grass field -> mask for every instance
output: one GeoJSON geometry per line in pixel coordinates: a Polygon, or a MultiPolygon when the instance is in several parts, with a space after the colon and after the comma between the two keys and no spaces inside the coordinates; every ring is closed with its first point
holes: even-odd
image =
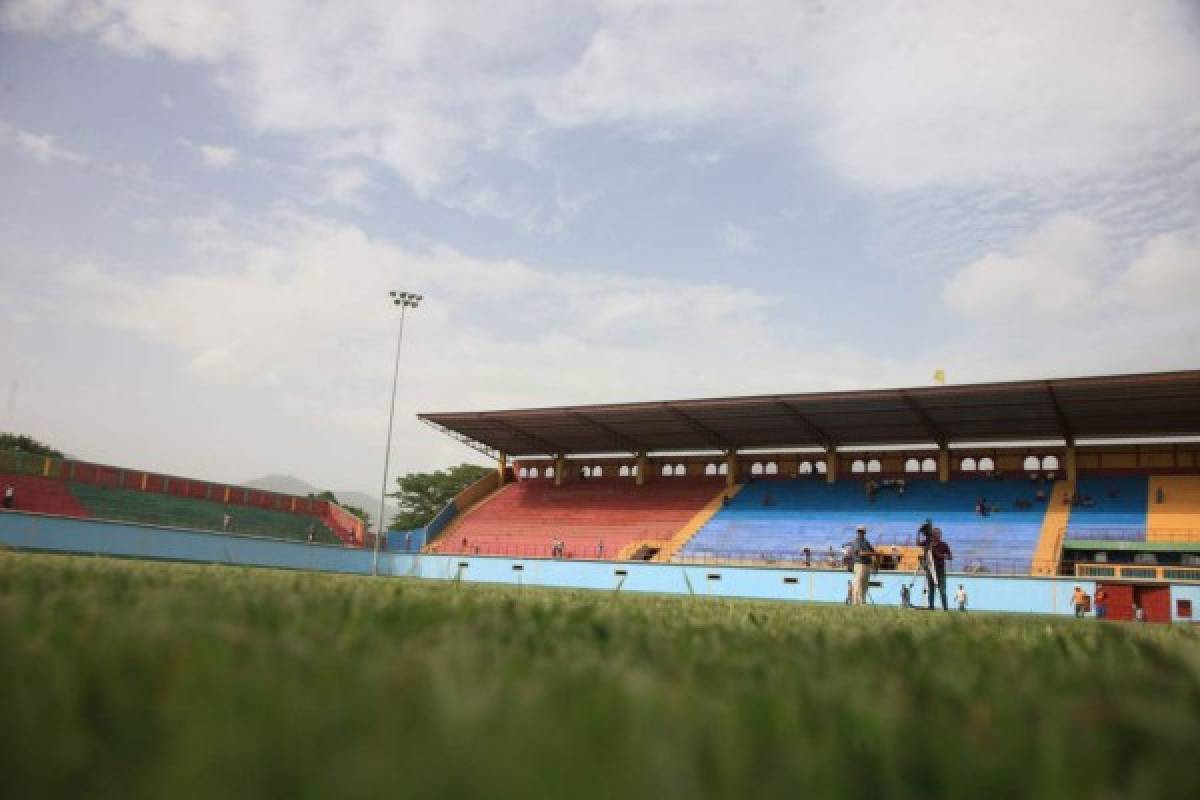
{"type": "Polygon", "coordinates": [[[0,553],[0,776],[6,797],[534,797],[538,798],[797,797],[1200,797],[1200,637],[1195,630],[1078,621],[509,589],[281,572],[0,553]]]}

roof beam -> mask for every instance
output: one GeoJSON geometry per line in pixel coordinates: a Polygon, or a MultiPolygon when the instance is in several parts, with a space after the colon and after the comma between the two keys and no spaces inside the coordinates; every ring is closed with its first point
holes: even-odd
{"type": "Polygon", "coordinates": [[[948,445],[948,439],[942,430],[932,419],[926,411],[907,391],[901,390],[899,395],[908,407],[919,419],[935,443],[941,448],[945,449],[948,445]]]}
{"type": "Polygon", "coordinates": [[[1065,415],[1051,381],[1045,381],[1044,385],[1055,415],[1067,446],[1074,446],[1075,442],[1074,432],[1065,415]]]}
{"type": "Polygon", "coordinates": [[[431,427],[465,445],[493,459],[497,457],[498,453],[495,449],[470,437],[452,429],[434,422],[423,416],[418,415],[418,419],[431,427]]]}
{"type": "Polygon", "coordinates": [[[570,409],[566,412],[571,416],[609,435],[627,447],[634,453],[643,452],[647,449],[645,445],[605,424],[577,410],[570,409]]]}
{"type": "Polygon", "coordinates": [[[825,450],[833,450],[836,445],[831,436],[811,421],[807,416],[800,412],[782,398],[776,398],[776,404],[823,446],[825,450]]]}
{"type": "Polygon", "coordinates": [[[669,403],[660,403],[661,407],[685,423],[695,432],[708,439],[710,443],[724,450],[736,450],[736,445],[720,434],[704,425],[689,415],[669,403]]]}
{"type": "Polygon", "coordinates": [[[513,434],[530,442],[543,449],[537,454],[552,455],[567,452],[566,449],[546,439],[524,431],[506,420],[486,413],[478,413],[477,417],[496,424],[513,434]]]}

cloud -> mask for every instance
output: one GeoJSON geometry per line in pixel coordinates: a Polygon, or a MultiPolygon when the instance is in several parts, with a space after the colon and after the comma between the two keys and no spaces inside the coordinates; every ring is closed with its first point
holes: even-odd
{"type": "Polygon", "coordinates": [[[200,144],[195,147],[206,166],[216,169],[225,169],[237,163],[240,154],[236,148],[205,144],[200,144]]]}
{"type": "Polygon", "coordinates": [[[972,262],[951,276],[941,294],[946,305],[960,315],[983,325],[1019,327],[1044,330],[1068,325],[1094,331],[1091,323],[1103,321],[1105,333],[1094,332],[1098,340],[1107,335],[1138,336],[1137,331],[1175,320],[1192,330],[1200,331],[1200,314],[1194,300],[1196,287],[1200,285],[1200,229],[1182,230],[1154,236],[1141,243],[1130,258],[1121,258],[1112,244],[1111,232],[1090,218],[1068,214],[1055,216],[1015,244],[1011,252],[992,252],[972,262]]]}
{"type": "Polygon", "coordinates": [[[757,233],[751,229],[734,223],[726,223],[721,230],[720,239],[724,247],[730,252],[745,255],[751,255],[759,252],[759,238],[757,233]]]}
{"type": "Polygon", "coordinates": [[[40,164],[49,165],[60,162],[82,165],[88,163],[89,159],[81,153],[58,144],[54,136],[47,134],[38,135],[20,129],[0,121],[0,144],[5,144],[40,164]]]}
{"type": "Polygon", "coordinates": [[[498,156],[525,161],[531,140],[586,126],[604,126],[653,142],[683,131],[735,132],[770,148],[817,154],[840,176],[873,190],[891,192],[938,187],[992,187],[1070,181],[1106,173],[1114,163],[1151,164],[1159,155],[1187,151],[1195,159],[1200,125],[1200,51],[1193,42],[1198,13],[1194,4],[1161,0],[1127,4],[1064,0],[1049,7],[1039,0],[969,3],[798,4],[784,0],[729,4],[513,1],[498,16],[489,4],[415,0],[399,5],[373,2],[309,3],[303,11],[281,0],[165,4],[146,1],[14,0],[2,12],[7,28],[58,35],[92,35],[123,54],[158,52],[180,60],[209,63],[252,129],[303,138],[317,158],[368,159],[393,169],[423,198],[447,184],[472,157],[498,156]]]}

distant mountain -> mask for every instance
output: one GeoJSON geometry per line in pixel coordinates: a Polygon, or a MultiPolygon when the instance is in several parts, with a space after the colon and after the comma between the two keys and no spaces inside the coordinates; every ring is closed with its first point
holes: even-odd
{"type": "MultiPolygon", "coordinates": [[[[320,489],[295,476],[274,474],[242,483],[244,486],[282,493],[302,496],[317,493],[320,489]]],[[[355,506],[367,511],[374,521],[379,512],[379,498],[359,491],[334,489],[333,492],[341,504],[355,506]]],[[[393,503],[388,503],[386,513],[389,518],[398,512],[393,503]]]]}

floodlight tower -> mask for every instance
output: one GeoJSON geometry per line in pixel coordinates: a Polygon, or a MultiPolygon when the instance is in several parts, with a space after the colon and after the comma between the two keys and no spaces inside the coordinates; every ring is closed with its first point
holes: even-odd
{"type": "Polygon", "coordinates": [[[401,308],[400,322],[394,364],[394,371],[389,412],[379,515],[372,562],[372,575],[377,575],[378,560],[380,549],[380,542],[385,530],[385,516],[386,494],[388,486],[388,473],[390,465],[390,451],[393,431],[394,411],[397,388],[401,348],[407,309],[416,309],[424,297],[420,294],[394,290],[389,292],[393,305],[401,308]]]}

